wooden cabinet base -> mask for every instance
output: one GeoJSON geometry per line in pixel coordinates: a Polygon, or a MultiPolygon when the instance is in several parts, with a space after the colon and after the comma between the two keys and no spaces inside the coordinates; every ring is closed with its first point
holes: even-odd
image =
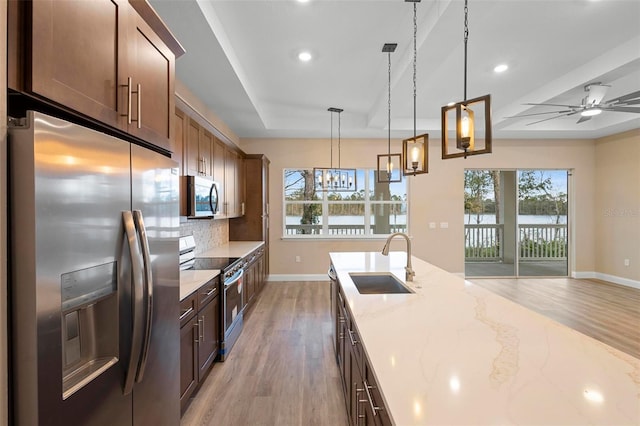
{"type": "Polygon", "coordinates": [[[215,278],[204,285],[198,290],[181,301],[181,314],[180,323],[181,327],[180,354],[180,402],[182,413],[186,410],[190,399],[209,372],[218,354],[221,332],[220,328],[221,318],[219,290],[219,278],[215,278]]]}
{"type": "Polygon", "coordinates": [[[336,351],[336,358],[341,376],[349,420],[352,426],[366,426],[371,425],[384,426],[392,424],[388,411],[383,402],[382,396],[369,361],[362,345],[357,328],[341,290],[339,282],[335,280],[332,284],[332,308],[334,325],[334,347],[336,351]]]}

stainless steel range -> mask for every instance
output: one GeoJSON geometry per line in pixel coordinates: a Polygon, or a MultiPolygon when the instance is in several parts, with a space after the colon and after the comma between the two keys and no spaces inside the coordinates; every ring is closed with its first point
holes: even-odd
{"type": "Polygon", "coordinates": [[[219,356],[220,361],[224,361],[241,333],[243,326],[243,310],[244,302],[243,283],[244,273],[247,263],[246,259],[234,257],[195,257],[195,241],[193,236],[180,237],[180,270],[192,269],[199,270],[221,270],[222,283],[225,291],[220,292],[223,296],[221,306],[221,323],[223,327],[220,338],[221,342],[219,356]]]}

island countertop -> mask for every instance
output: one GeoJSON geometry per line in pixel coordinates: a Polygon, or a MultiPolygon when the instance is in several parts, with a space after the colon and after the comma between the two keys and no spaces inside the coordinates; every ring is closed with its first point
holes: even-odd
{"type": "Polygon", "coordinates": [[[419,259],[411,257],[416,275],[412,284],[405,281],[406,253],[392,251],[388,257],[376,252],[337,252],[330,255],[362,343],[393,421],[398,425],[523,424],[567,425],[571,424],[640,425],[640,360],[556,322],[419,259]],[[360,295],[348,272],[390,272],[416,292],[412,294],[360,295]]]}

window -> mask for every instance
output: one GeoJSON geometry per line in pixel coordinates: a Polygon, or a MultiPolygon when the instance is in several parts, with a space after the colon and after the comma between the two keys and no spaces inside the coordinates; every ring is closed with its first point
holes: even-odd
{"type": "Polygon", "coordinates": [[[356,184],[351,192],[316,191],[313,169],[284,169],[284,236],[303,238],[363,238],[389,234],[395,232],[407,232],[407,214],[408,208],[406,179],[392,183],[378,183],[375,178],[376,171],[372,169],[357,169],[356,184]]]}

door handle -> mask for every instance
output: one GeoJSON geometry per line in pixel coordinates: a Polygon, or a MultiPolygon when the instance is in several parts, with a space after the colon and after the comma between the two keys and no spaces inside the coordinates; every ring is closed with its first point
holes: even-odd
{"type": "Polygon", "coordinates": [[[126,237],[131,257],[132,279],[132,331],[130,355],[123,393],[127,395],[132,392],[140,359],[142,348],[142,342],[144,330],[143,288],[144,274],[144,270],[142,254],[139,244],[132,212],[130,211],[125,211],[122,213],[126,237]]]}
{"type": "Polygon", "coordinates": [[[141,210],[134,210],[133,213],[134,222],[138,233],[142,248],[142,254],[144,270],[145,284],[145,296],[146,301],[145,306],[146,315],[145,326],[144,343],[142,349],[142,354],[136,378],[136,382],[140,382],[143,378],[149,351],[152,329],[153,305],[153,280],[149,245],[143,218],[141,210]]]}

